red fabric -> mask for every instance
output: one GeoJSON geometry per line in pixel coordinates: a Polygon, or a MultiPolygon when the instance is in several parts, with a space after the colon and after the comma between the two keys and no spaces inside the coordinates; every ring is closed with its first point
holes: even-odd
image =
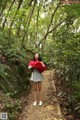
{"type": "Polygon", "coordinates": [[[38,69],[38,70],[41,74],[46,68],[46,67],[45,65],[44,67],[40,61],[30,61],[28,66],[32,66],[34,68],[38,69]]]}

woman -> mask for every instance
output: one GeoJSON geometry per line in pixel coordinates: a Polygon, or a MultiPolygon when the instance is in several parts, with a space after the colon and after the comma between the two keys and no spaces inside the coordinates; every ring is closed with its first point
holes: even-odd
{"type": "Polygon", "coordinates": [[[37,69],[36,66],[38,65],[34,65],[34,64],[39,63],[41,64],[43,68],[45,68],[45,64],[43,63],[41,59],[40,54],[37,53],[34,55],[33,62],[32,66],[30,63],[28,67],[29,69],[32,68],[33,69],[30,80],[31,82],[32,80],[33,86],[34,99],[33,106],[36,106],[37,102],[36,96],[37,92],[37,88],[38,88],[39,94],[39,105],[42,105],[42,81],[44,78],[42,74],[39,70],[39,68],[38,70],[39,66],[38,67],[37,69]],[[35,66],[36,67],[34,67],[34,66],[35,66]]]}

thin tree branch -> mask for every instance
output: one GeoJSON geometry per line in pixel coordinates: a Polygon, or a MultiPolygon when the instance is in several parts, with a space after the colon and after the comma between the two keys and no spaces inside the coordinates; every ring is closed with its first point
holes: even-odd
{"type": "Polygon", "coordinates": [[[58,9],[61,3],[61,1],[59,1],[59,2],[53,13],[52,13],[50,22],[47,29],[46,33],[37,46],[38,47],[45,38],[45,41],[48,34],[50,28],[52,24],[54,16],[58,9]]]}
{"type": "Polygon", "coordinates": [[[34,4],[29,14],[28,13],[29,18],[27,22],[26,32],[25,30],[22,40],[22,46],[21,46],[22,48],[24,43],[25,37],[27,34],[30,23],[32,16],[33,15],[36,3],[36,0],[34,0],[34,4]]]}
{"type": "Polygon", "coordinates": [[[23,0],[19,0],[18,6],[14,16],[10,25],[10,29],[12,27],[13,23],[18,11],[19,11],[20,8],[22,4],[23,0]]]}
{"type": "Polygon", "coordinates": [[[31,6],[32,2],[34,1],[32,0],[30,0],[28,4],[28,6],[31,6]]]}
{"type": "Polygon", "coordinates": [[[61,1],[60,1],[54,11],[51,16],[50,24],[48,26],[46,34],[47,34],[47,33],[49,30],[52,24],[54,16],[59,7],[61,3],[61,1]]]}
{"type": "Polygon", "coordinates": [[[58,24],[51,30],[46,33],[45,36],[44,36],[36,47],[37,47],[41,44],[43,40],[47,38],[48,34],[49,34],[57,29],[65,20],[65,19],[58,24]]]}
{"type": "Polygon", "coordinates": [[[48,34],[52,32],[58,28],[65,20],[65,19],[62,21],[54,27],[54,28],[49,31],[48,30],[48,34]]]}
{"type": "Polygon", "coordinates": [[[9,11],[10,11],[12,7],[15,2],[15,0],[13,0],[9,8],[6,16],[4,21],[2,25],[3,30],[4,29],[6,21],[7,21],[7,17],[9,13],[9,11]]]}
{"type": "MultiPolygon", "coordinates": [[[[41,1],[40,1],[37,12],[37,14],[36,21],[37,19],[36,24],[36,40],[37,42],[38,32],[38,22],[40,9],[41,1]]],[[[35,46],[36,48],[36,45],[35,46]]]]}
{"type": "Polygon", "coordinates": [[[6,0],[3,7],[1,12],[0,15],[1,16],[2,15],[4,10],[5,10],[8,0],[6,0]]]}

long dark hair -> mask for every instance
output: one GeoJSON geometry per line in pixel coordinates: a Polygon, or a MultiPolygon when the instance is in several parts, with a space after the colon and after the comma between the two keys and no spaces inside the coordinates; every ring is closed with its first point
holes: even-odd
{"type": "Polygon", "coordinates": [[[35,53],[33,57],[34,62],[36,59],[35,58],[35,54],[38,54],[39,55],[38,60],[41,61],[42,61],[41,55],[39,53],[35,53]]]}

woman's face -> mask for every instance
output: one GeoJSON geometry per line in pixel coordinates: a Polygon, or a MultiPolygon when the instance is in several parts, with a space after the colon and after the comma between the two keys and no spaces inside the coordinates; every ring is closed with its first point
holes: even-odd
{"type": "Polygon", "coordinates": [[[39,56],[39,54],[37,52],[35,55],[35,59],[38,60],[39,56]]]}

